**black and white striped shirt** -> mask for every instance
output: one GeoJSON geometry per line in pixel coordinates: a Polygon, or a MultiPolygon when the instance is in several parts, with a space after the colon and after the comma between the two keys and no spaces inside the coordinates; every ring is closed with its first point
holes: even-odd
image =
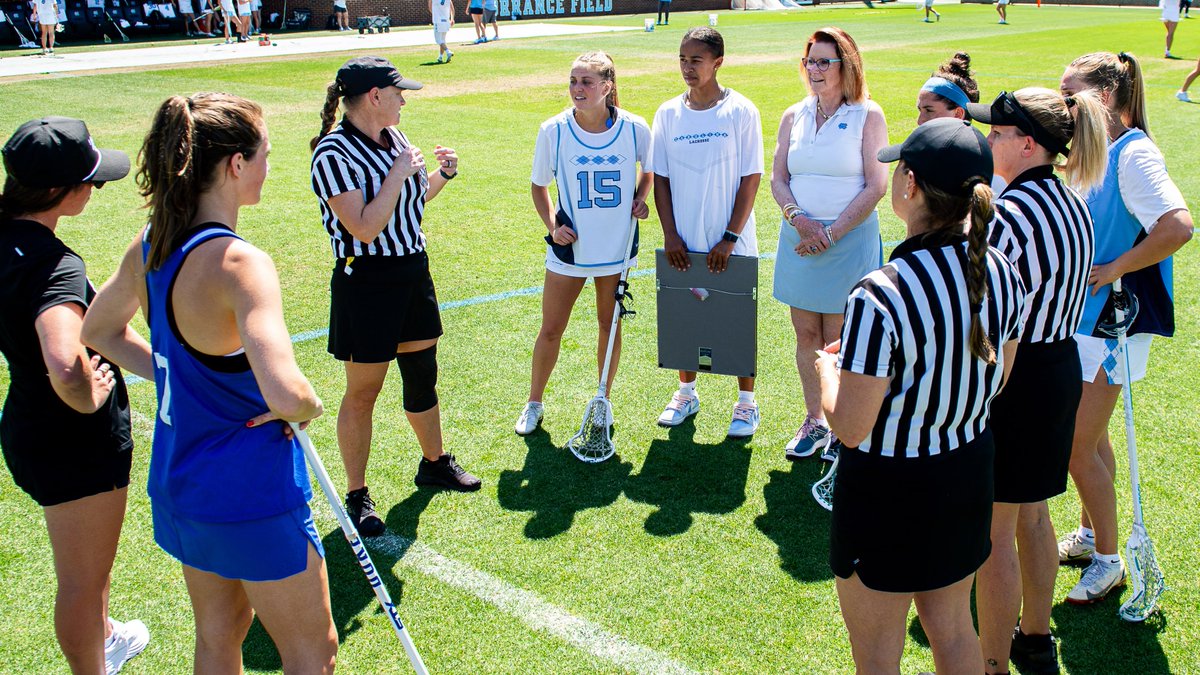
{"type": "Polygon", "coordinates": [[[1088,278],[1094,255],[1094,240],[1092,220],[1085,202],[1075,191],[1061,182],[1048,164],[1025,171],[1006,188],[996,200],[989,241],[1015,264],[1028,294],[1022,343],[1051,343],[1071,338],[1077,331],[1081,321],[1088,278]]]}
{"type": "Polygon", "coordinates": [[[887,264],[860,280],[849,296],[838,359],[841,370],[891,379],[872,432],[859,446],[859,450],[886,457],[919,458],[952,451],[975,439],[987,426],[991,401],[1001,388],[1003,373],[1002,344],[1020,337],[1025,294],[1015,267],[994,247],[987,250],[987,292],[981,312],[982,326],[997,351],[997,363],[989,366],[971,354],[969,347],[970,312],[966,280],[966,238],[961,235],[933,233],[911,237],[896,248],[887,264]]]}
{"type": "Polygon", "coordinates": [[[418,253],[425,249],[425,237],[420,228],[428,185],[424,170],[418,172],[405,181],[395,208],[387,225],[374,240],[367,242],[357,241],[338,219],[328,204],[329,199],[345,192],[360,190],[365,204],[374,199],[400,150],[409,144],[406,137],[394,128],[385,128],[389,143],[386,147],[361,132],[344,118],[341,123],[320,140],[314,152],[311,169],[312,187],[319,199],[323,223],[330,237],[335,259],[356,256],[400,256],[418,253]]]}

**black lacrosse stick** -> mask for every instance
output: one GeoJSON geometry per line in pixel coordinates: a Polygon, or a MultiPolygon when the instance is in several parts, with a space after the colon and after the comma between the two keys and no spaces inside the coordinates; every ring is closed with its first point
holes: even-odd
{"type": "Polygon", "coordinates": [[[1123,288],[1119,291],[1115,290],[1111,291],[1111,304],[1110,311],[1097,322],[1096,331],[1110,337],[1117,337],[1119,331],[1127,332],[1129,328],[1137,317],[1140,306],[1137,297],[1127,289],[1123,288]],[[1117,321],[1117,311],[1123,312],[1123,320],[1117,321]]]}
{"type": "Polygon", "coordinates": [[[621,280],[614,294],[616,301],[621,309],[619,314],[621,318],[628,316],[632,317],[636,316],[636,311],[626,306],[627,299],[632,306],[633,296],[629,289],[629,285],[627,280],[621,280]]]}

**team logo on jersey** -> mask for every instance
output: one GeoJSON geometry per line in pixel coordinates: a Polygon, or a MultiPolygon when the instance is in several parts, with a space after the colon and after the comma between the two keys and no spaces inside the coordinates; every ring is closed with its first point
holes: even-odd
{"type": "Polygon", "coordinates": [[[618,165],[628,160],[623,155],[576,155],[571,158],[571,163],[577,166],[591,166],[618,165]]]}
{"type": "Polygon", "coordinates": [[[707,143],[713,138],[727,138],[729,134],[725,132],[714,131],[697,134],[689,134],[678,136],[672,139],[673,142],[686,142],[690,144],[703,143],[707,143]]]}

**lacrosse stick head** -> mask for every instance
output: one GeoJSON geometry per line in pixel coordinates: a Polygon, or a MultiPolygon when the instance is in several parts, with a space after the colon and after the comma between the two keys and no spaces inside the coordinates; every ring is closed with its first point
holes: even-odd
{"type": "Polygon", "coordinates": [[[113,42],[112,41],[111,37],[106,34],[104,35],[103,36],[103,42],[106,44],[110,44],[113,42]]]}
{"type": "Polygon", "coordinates": [[[834,483],[840,457],[839,453],[824,475],[812,486],[812,494],[816,502],[822,507],[828,511],[833,511],[833,505],[834,483]]]}
{"type": "Polygon", "coordinates": [[[1121,619],[1132,622],[1143,622],[1157,610],[1157,602],[1166,589],[1164,576],[1157,562],[1153,545],[1143,526],[1135,523],[1132,533],[1126,544],[1126,560],[1128,561],[1132,592],[1130,598],[1122,604],[1118,612],[1121,619]]]}
{"type": "Polygon", "coordinates": [[[577,459],[586,463],[597,463],[605,461],[615,454],[615,448],[611,436],[612,410],[610,401],[602,396],[596,396],[589,402],[583,417],[580,429],[568,442],[566,446],[577,459]]]}

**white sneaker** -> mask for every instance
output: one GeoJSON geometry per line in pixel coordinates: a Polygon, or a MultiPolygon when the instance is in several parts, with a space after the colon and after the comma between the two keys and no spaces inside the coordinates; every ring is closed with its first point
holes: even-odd
{"type": "Polygon", "coordinates": [[[657,421],[660,426],[669,427],[677,426],[682,423],[689,417],[696,414],[699,410],[699,401],[697,395],[684,395],[677,390],[657,421]]]}
{"type": "Polygon", "coordinates": [[[1179,101],[1188,102],[1192,102],[1189,95],[1187,91],[1178,91],[1175,96],[1179,101]]]}
{"type": "Polygon", "coordinates": [[[519,416],[515,426],[515,433],[522,436],[528,435],[534,432],[538,427],[544,415],[544,405],[540,402],[527,402],[524,407],[519,416]]]}
{"type": "Polygon", "coordinates": [[[109,675],[116,675],[128,661],[143,651],[149,642],[150,636],[147,628],[143,622],[135,619],[125,623],[109,618],[112,629],[112,642],[105,647],[106,670],[109,675]]]}
{"type": "Polygon", "coordinates": [[[741,438],[753,436],[759,427],[761,418],[759,408],[756,403],[739,403],[735,404],[729,429],[727,435],[732,438],[741,438]]]}
{"type": "Polygon", "coordinates": [[[1083,605],[1095,603],[1101,601],[1113,591],[1125,585],[1126,581],[1126,570],[1123,562],[1113,563],[1106,563],[1094,558],[1092,562],[1084,572],[1080,580],[1067,596],[1066,601],[1072,604],[1083,605]]]}
{"type": "Polygon", "coordinates": [[[1057,545],[1059,564],[1090,564],[1092,555],[1095,551],[1095,540],[1084,537],[1079,531],[1075,530],[1069,533],[1059,540],[1057,545]]]}

